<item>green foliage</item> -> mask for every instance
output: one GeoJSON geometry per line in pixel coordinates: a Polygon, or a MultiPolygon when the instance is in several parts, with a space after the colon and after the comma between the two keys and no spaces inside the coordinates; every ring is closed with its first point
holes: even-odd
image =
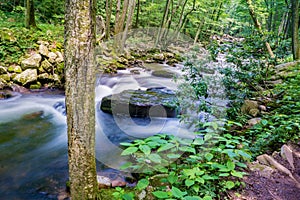
{"type": "Polygon", "coordinates": [[[272,152],[288,142],[297,142],[300,137],[300,84],[300,75],[289,79],[284,83],[274,88],[274,92],[278,93],[284,91],[284,96],[276,101],[277,107],[268,115],[264,116],[263,120],[258,124],[254,126],[249,130],[246,133],[249,139],[253,141],[253,145],[251,146],[251,150],[254,154],[258,155],[265,152],[272,152]]]}
{"type": "MultiPolygon", "coordinates": [[[[155,188],[152,194],[159,199],[207,199],[218,198],[220,193],[233,188],[241,184],[238,179],[243,177],[245,173],[240,170],[246,167],[245,162],[251,158],[247,151],[237,148],[240,145],[248,146],[243,137],[233,136],[229,134],[217,135],[213,129],[208,129],[205,137],[197,137],[194,139],[186,139],[180,138],[170,135],[158,135],[152,136],[143,140],[136,140],[131,143],[121,143],[121,145],[128,147],[123,151],[123,155],[128,155],[130,151],[132,156],[132,161],[124,165],[124,168],[138,172],[144,172],[139,176],[144,177],[137,183],[137,189],[141,190],[147,187],[149,184],[155,188]],[[167,174],[158,180],[162,183],[157,185],[148,181],[156,174],[167,174]]],[[[206,125],[210,127],[211,123],[206,125]]]]}

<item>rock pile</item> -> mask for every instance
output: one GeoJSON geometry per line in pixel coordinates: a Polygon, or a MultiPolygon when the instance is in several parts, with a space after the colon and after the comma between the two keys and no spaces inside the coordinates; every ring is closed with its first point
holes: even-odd
{"type": "Polygon", "coordinates": [[[4,87],[12,85],[14,83],[30,89],[39,89],[43,87],[49,88],[50,87],[60,88],[63,86],[64,78],[64,58],[62,53],[54,48],[50,48],[49,42],[39,41],[38,43],[39,47],[38,52],[32,52],[26,59],[21,60],[20,65],[15,64],[8,66],[0,66],[0,89],[3,89],[4,87]]]}

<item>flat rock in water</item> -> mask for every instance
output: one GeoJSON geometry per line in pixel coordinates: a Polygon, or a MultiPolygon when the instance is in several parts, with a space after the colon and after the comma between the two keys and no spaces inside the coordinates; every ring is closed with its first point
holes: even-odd
{"type": "Polygon", "coordinates": [[[179,110],[177,106],[177,99],[173,91],[163,87],[158,88],[151,88],[145,91],[143,90],[125,90],[120,93],[107,96],[103,98],[100,107],[100,109],[104,112],[112,114],[122,114],[129,115],[133,117],[145,118],[146,117],[167,117],[174,118],[179,114],[179,110]]]}

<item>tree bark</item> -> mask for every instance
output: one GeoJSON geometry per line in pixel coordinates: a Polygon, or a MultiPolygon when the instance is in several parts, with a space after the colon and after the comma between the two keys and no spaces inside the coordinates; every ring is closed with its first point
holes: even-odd
{"type": "Polygon", "coordinates": [[[140,0],[137,0],[137,11],[136,15],[135,26],[133,27],[138,28],[139,20],[140,6],[140,0]]]}
{"type": "MultiPolygon", "coordinates": [[[[256,16],[254,8],[252,2],[252,0],[247,0],[247,3],[250,15],[254,23],[255,28],[257,29],[260,35],[264,38],[264,35],[262,30],[261,25],[256,16]]],[[[276,56],[274,55],[269,43],[267,42],[265,42],[265,45],[268,52],[271,58],[273,58],[276,56]]]]}
{"type": "Polygon", "coordinates": [[[294,60],[299,60],[300,58],[299,40],[299,32],[298,34],[299,28],[299,0],[293,0],[291,1],[292,7],[291,5],[292,13],[292,48],[293,56],[294,60]]]}
{"type": "Polygon", "coordinates": [[[26,9],[25,26],[26,28],[30,29],[30,27],[36,28],[35,15],[34,7],[34,3],[33,0],[26,0],[26,9]]]}
{"type": "Polygon", "coordinates": [[[112,10],[112,0],[106,0],[106,17],[105,28],[106,26],[105,30],[106,28],[105,33],[106,31],[105,37],[107,40],[110,36],[110,25],[112,10]]]}
{"type": "Polygon", "coordinates": [[[134,13],[135,5],[135,0],[129,0],[128,12],[127,17],[125,28],[122,34],[121,48],[121,52],[123,52],[125,44],[127,38],[128,30],[129,30],[131,26],[134,13]]]}
{"type": "Polygon", "coordinates": [[[72,200],[95,199],[97,191],[96,166],[95,161],[95,73],[95,57],[94,53],[95,43],[95,16],[96,0],[66,0],[65,23],[65,63],[66,85],[66,104],[67,114],[68,136],[69,175],[71,196],[72,200]]]}

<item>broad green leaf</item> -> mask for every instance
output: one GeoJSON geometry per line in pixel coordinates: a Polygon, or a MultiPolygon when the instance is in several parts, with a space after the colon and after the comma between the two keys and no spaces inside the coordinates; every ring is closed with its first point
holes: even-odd
{"type": "Polygon", "coordinates": [[[194,186],[195,181],[194,180],[186,179],[185,181],[185,185],[188,187],[192,186],[193,184],[194,186]]]}
{"type": "Polygon", "coordinates": [[[173,186],[171,190],[173,196],[178,198],[182,198],[183,196],[187,194],[187,192],[183,192],[179,189],[174,186],[173,186]]]}
{"type": "Polygon", "coordinates": [[[178,178],[178,176],[176,175],[169,175],[167,178],[169,182],[169,183],[173,184],[173,183],[177,182],[178,178]]]}
{"type": "Polygon", "coordinates": [[[185,200],[201,200],[201,198],[197,196],[186,196],[182,199],[185,200]]]}
{"type": "Polygon", "coordinates": [[[236,153],[240,155],[244,158],[247,159],[251,159],[251,155],[250,155],[244,151],[242,150],[236,150],[236,153]]]}
{"type": "Polygon", "coordinates": [[[143,179],[139,180],[137,184],[137,188],[138,190],[142,190],[146,188],[149,184],[149,181],[146,179],[143,179]]]}
{"type": "Polygon", "coordinates": [[[138,148],[136,147],[129,147],[127,148],[123,151],[121,155],[129,155],[134,153],[137,152],[138,148]]]}
{"type": "Polygon", "coordinates": [[[139,148],[144,154],[149,155],[151,152],[151,148],[147,145],[140,145],[139,148]]]}
{"type": "Polygon", "coordinates": [[[132,166],[132,163],[131,162],[127,162],[121,166],[120,169],[126,169],[132,166]]]}
{"type": "Polygon", "coordinates": [[[227,163],[226,164],[228,169],[230,170],[234,170],[235,168],[235,163],[231,161],[227,161],[227,163]]]}
{"type": "Polygon", "coordinates": [[[168,198],[169,196],[167,192],[160,191],[156,191],[151,193],[156,197],[160,199],[168,198]]]}
{"type": "Polygon", "coordinates": [[[134,194],[128,194],[126,193],[122,195],[123,200],[134,200],[133,195],[134,194]]]}
{"type": "Polygon", "coordinates": [[[150,154],[148,157],[150,160],[156,163],[161,163],[161,157],[157,154],[150,154]]]}
{"type": "Polygon", "coordinates": [[[213,154],[209,153],[206,153],[205,156],[206,160],[209,161],[214,157],[213,154]]]}
{"type": "Polygon", "coordinates": [[[192,144],[197,145],[203,145],[204,143],[204,142],[203,138],[196,138],[193,142],[192,144]]]}
{"type": "Polygon", "coordinates": [[[170,159],[177,159],[181,157],[181,155],[179,154],[167,154],[167,157],[170,159]]]}
{"type": "Polygon", "coordinates": [[[196,193],[198,193],[200,189],[200,186],[198,185],[193,185],[192,188],[196,193]]]}
{"type": "Polygon", "coordinates": [[[179,147],[179,150],[185,152],[189,152],[195,154],[196,152],[195,148],[194,148],[187,146],[186,146],[179,147]]]}
{"type": "Polygon", "coordinates": [[[205,182],[205,180],[203,178],[199,177],[194,180],[197,181],[199,183],[204,184],[205,182]]]}
{"type": "Polygon", "coordinates": [[[170,149],[174,147],[175,147],[175,145],[171,143],[168,143],[163,145],[156,151],[158,152],[165,151],[170,149]]]}
{"type": "Polygon", "coordinates": [[[226,188],[231,189],[235,186],[234,182],[230,181],[226,181],[225,186],[226,188]]]}
{"type": "Polygon", "coordinates": [[[231,175],[239,178],[243,178],[244,173],[242,172],[233,171],[232,173],[231,171],[231,175]]]}

